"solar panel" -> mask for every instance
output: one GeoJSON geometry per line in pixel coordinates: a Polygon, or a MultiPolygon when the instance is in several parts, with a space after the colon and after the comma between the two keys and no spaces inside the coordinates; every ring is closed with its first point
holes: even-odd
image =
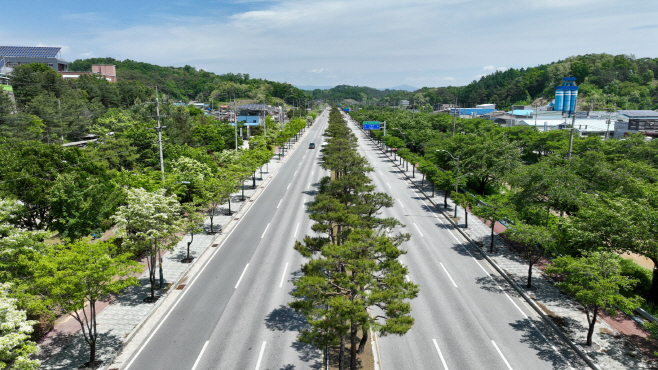
{"type": "Polygon", "coordinates": [[[0,56],[11,57],[18,57],[41,58],[56,58],[61,49],[60,47],[33,47],[11,46],[0,46],[0,56]]]}
{"type": "Polygon", "coordinates": [[[239,106],[238,109],[255,110],[263,110],[267,109],[267,105],[265,104],[246,104],[239,106]]]}

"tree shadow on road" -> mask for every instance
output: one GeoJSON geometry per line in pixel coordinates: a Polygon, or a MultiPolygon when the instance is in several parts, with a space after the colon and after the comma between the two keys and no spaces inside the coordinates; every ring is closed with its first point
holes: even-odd
{"type": "Polygon", "coordinates": [[[543,361],[550,363],[553,369],[586,368],[587,366],[578,356],[575,352],[566,346],[553,330],[544,323],[539,321],[532,321],[536,326],[532,325],[530,319],[522,319],[508,324],[515,330],[521,332],[521,342],[537,352],[537,357],[543,361]],[[554,350],[553,346],[557,347],[554,350]]]}
{"type": "MultiPolygon", "coordinates": [[[[58,342],[52,342],[51,348],[41,348],[38,357],[42,362],[40,369],[76,369],[89,360],[90,347],[83,338],[82,333],[78,332],[76,334],[67,336],[61,336],[58,342]],[[59,348],[52,348],[55,346],[59,348]]],[[[99,327],[96,351],[96,359],[105,363],[109,360],[112,354],[118,349],[122,342],[122,337],[109,333],[101,332],[99,327]]]]}
{"type": "MultiPolygon", "coordinates": [[[[272,331],[287,332],[296,332],[308,326],[306,318],[302,315],[296,312],[287,305],[282,305],[272,311],[266,316],[265,321],[266,328],[272,331]]],[[[320,351],[311,345],[299,342],[297,340],[290,345],[298,354],[301,361],[305,363],[305,368],[320,369],[322,365],[321,360],[321,355],[320,351]]],[[[281,367],[281,369],[295,369],[294,365],[291,364],[281,367]]]]}

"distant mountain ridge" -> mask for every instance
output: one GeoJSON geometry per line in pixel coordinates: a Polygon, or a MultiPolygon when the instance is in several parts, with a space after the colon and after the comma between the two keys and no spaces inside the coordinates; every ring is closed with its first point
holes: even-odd
{"type": "Polygon", "coordinates": [[[305,86],[298,85],[294,85],[296,88],[307,91],[312,91],[318,89],[323,90],[327,90],[332,88],[336,86],[324,86],[304,85],[305,86]]]}
{"type": "Polygon", "coordinates": [[[419,88],[412,86],[404,84],[402,85],[401,85],[381,90],[402,90],[406,91],[411,92],[418,90],[419,88]]]}

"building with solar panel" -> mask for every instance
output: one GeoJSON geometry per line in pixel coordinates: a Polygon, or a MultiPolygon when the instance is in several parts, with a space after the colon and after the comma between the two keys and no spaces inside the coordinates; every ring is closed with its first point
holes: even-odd
{"type": "Polygon", "coordinates": [[[38,63],[42,63],[52,68],[58,72],[64,72],[68,71],[68,62],[61,59],[61,47],[33,47],[11,46],[0,46],[0,62],[4,68],[9,69],[23,64],[38,63]]]}
{"type": "Polygon", "coordinates": [[[265,104],[246,104],[238,106],[238,122],[242,122],[246,126],[258,126],[264,123],[265,118],[268,114],[268,106],[265,104]]]}

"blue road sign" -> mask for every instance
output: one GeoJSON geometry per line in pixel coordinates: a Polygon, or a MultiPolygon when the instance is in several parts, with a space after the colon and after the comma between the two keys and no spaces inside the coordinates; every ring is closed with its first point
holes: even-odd
{"type": "Polygon", "coordinates": [[[363,129],[366,130],[380,130],[380,122],[378,121],[364,121],[363,124],[363,129]]]}

